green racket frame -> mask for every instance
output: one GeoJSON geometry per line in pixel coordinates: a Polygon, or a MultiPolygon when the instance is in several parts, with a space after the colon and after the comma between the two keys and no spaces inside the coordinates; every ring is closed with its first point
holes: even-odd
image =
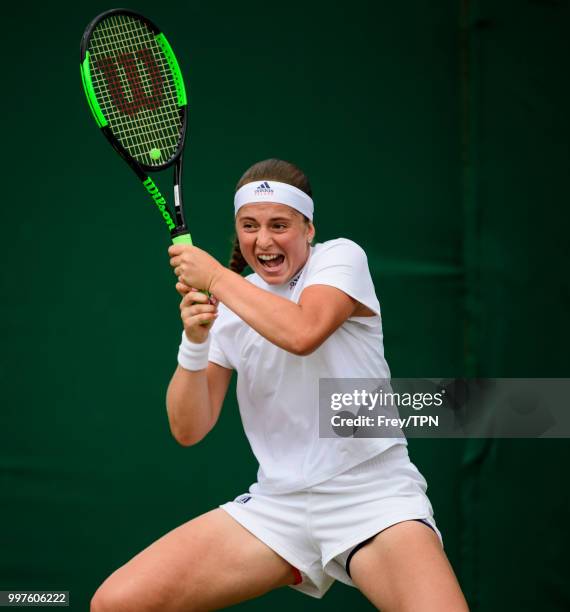
{"type": "Polygon", "coordinates": [[[183,79],[178,62],[167,39],[157,26],[147,18],[134,11],[126,9],[111,9],[97,16],[87,27],[81,41],[80,54],[80,68],[83,87],[92,114],[99,128],[115,150],[131,168],[141,181],[161,215],[170,232],[173,244],[193,244],[188,230],[184,214],[181,183],[183,163],[183,154],[187,125],[187,97],[183,79]],[[178,111],[180,115],[180,131],[178,145],[174,154],[162,164],[149,165],[136,161],[115,136],[98,101],[92,80],[92,65],[89,50],[89,44],[95,28],[104,20],[111,16],[120,16],[122,15],[142,21],[153,33],[156,41],[162,50],[172,74],[177,100],[178,111]],[[166,200],[149,174],[168,168],[174,166],[173,184],[174,188],[174,214],[169,207],[166,200]]]}

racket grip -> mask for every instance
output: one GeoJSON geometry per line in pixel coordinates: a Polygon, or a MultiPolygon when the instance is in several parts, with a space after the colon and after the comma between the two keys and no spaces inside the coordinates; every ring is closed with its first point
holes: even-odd
{"type": "Polygon", "coordinates": [[[172,242],[174,245],[179,244],[186,244],[193,245],[193,243],[191,237],[189,233],[184,233],[186,234],[181,234],[176,236],[172,238],[172,242]]]}
{"type": "MultiPolygon", "coordinates": [[[[177,244],[186,244],[193,245],[191,237],[189,233],[184,233],[186,234],[182,234],[172,237],[172,243],[176,245],[177,244]]],[[[211,295],[207,290],[201,290],[201,292],[205,294],[209,299],[211,295]]],[[[208,326],[210,323],[200,323],[204,326],[208,326]]]]}
{"type": "MultiPolygon", "coordinates": [[[[186,232],[188,233],[179,234],[171,238],[174,245],[180,244],[184,244],[193,245],[190,233],[186,232]]],[[[210,293],[204,289],[200,291],[209,297],[210,297],[210,293]]]]}

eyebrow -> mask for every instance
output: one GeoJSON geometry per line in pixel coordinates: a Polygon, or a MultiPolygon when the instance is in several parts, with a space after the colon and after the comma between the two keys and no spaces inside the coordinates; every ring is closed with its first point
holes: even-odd
{"type": "MultiPolygon", "coordinates": [[[[283,217],[274,217],[269,219],[269,222],[282,221],[291,221],[292,219],[287,217],[281,216],[283,217]]],[[[242,221],[253,221],[258,222],[258,220],[253,217],[252,217],[246,216],[248,217],[242,217],[238,220],[241,222],[242,221]]]]}

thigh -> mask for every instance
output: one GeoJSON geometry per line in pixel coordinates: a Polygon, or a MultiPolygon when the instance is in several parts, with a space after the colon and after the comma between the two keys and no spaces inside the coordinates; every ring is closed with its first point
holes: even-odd
{"type": "Polygon", "coordinates": [[[354,554],[350,567],[353,582],[373,604],[384,612],[466,612],[468,608],[452,568],[443,550],[439,539],[432,529],[416,521],[403,521],[384,530],[354,554]]]}
{"type": "Polygon", "coordinates": [[[92,612],[162,611],[161,612],[217,610],[263,594],[275,588],[294,583],[293,567],[238,523],[223,510],[218,508],[196,518],[166,534],[113,573],[99,588],[93,597],[91,607],[92,612]]]}

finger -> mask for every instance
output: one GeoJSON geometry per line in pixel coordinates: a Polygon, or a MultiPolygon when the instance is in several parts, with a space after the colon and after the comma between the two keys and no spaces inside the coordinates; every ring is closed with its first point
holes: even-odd
{"type": "Polygon", "coordinates": [[[180,288],[180,290],[184,291],[185,294],[193,290],[185,283],[183,281],[181,278],[178,278],[176,285],[177,288],[180,288]]]}
{"type": "Polygon", "coordinates": [[[217,313],[216,307],[209,304],[202,305],[198,304],[195,304],[187,306],[181,306],[181,311],[185,317],[188,313],[193,316],[194,315],[208,313],[217,313]]]}
{"type": "Polygon", "coordinates": [[[201,314],[190,316],[185,317],[182,319],[185,329],[187,329],[197,325],[203,325],[208,324],[214,321],[218,317],[218,313],[207,313],[205,314],[201,314]]]}
{"type": "Polygon", "coordinates": [[[203,325],[211,323],[218,317],[218,313],[208,313],[206,314],[201,314],[196,316],[198,321],[200,325],[203,325]]]}
{"type": "Polygon", "coordinates": [[[186,294],[190,291],[186,284],[180,283],[176,283],[176,287],[175,285],[176,290],[181,297],[184,298],[186,294]]]}
{"type": "Polygon", "coordinates": [[[183,300],[187,306],[193,303],[204,304],[208,304],[208,297],[200,292],[194,291],[190,291],[184,296],[183,300]]]}
{"type": "Polygon", "coordinates": [[[170,260],[170,265],[173,267],[175,267],[181,263],[182,259],[180,256],[175,256],[177,257],[171,257],[170,260]]]}
{"type": "Polygon", "coordinates": [[[199,290],[196,290],[191,293],[195,296],[195,301],[199,303],[209,303],[209,299],[208,295],[203,292],[199,290]]]}
{"type": "Polygon", "coordinates": [[[170,245],[168,249],[168,254],[172,257],[179,255],[183,252],[184,247],[181,245],[170,245]]]}
{"type": "Polygon", "coordinates": [[[178,277],[179,281],[189,286],[184,277],[184,275],[185,269],[183,265],[180,265],[173,269],[173,273],[178,277]]]}

